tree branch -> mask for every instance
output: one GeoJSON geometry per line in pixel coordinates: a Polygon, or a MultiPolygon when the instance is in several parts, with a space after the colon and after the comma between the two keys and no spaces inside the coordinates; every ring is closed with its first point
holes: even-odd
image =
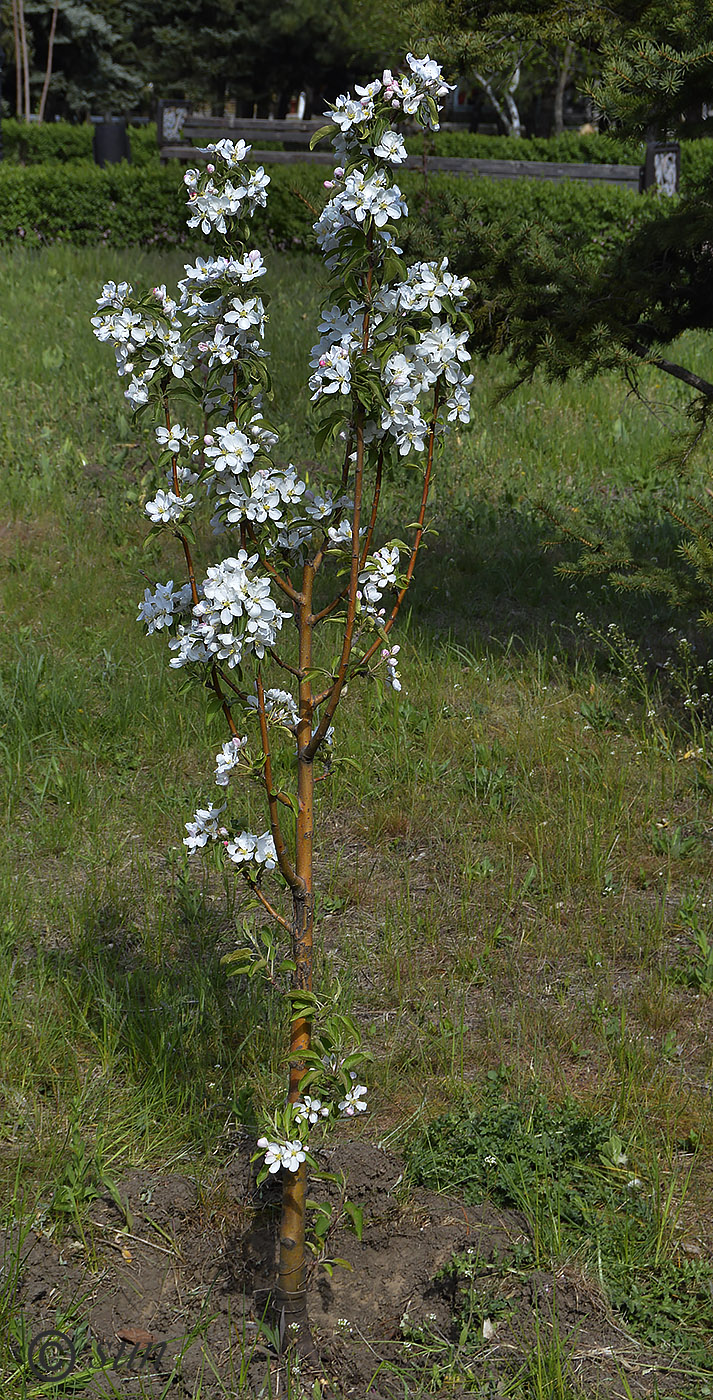
{"type": "MultiPolygon", "coordinates": [[[[405,581],[398,594],[389,618],[382,629],[387,636],[393,626],[412,578],[418,553],[422,539],[432,471],[436,427],[440,398],[440,385],[437,381],[434,392],[434,401],[429,438],[427,462],[424,477],[421,502],[415,535],[405,581]]],[[[383,639],[379,636],[359,662],[359,666],[365,665],[375,653],[383,639]]]]}
{"type": "MultiPolygon", "coordinates": [[[[363,569],[372,542],[377,515],[381,488],[383,459],[383,444],[378,457],[374,488],[374,493],[370,520],[361,554],[360,569],[363,569]]],[[[349,592],[348,585],[325,607],[313,617],[314,624],[323,620],[332,613],[349,592]]]]}
{"type": "MultiPolygon", "coordinates": [[[[270,563],[261,553],[260,558],[261,562],[278,586],[290,599],[294,603],[299,603],[301,599],[300,595],[288,580],[284,579],[275,566],[270,563]]],[[[252,524],[248,521],[247,528],[247,534],[252,544],[260,551],[260,547],[256,537],[252,524]]]]}
{"type": "Polygon", "coordinates": [[[277,808],[278,796],[273,783],[271,750],[265,705],[265,698],[261,670],[258,669],[256,681],[258,704],[258,714],[264,759],[263,775],[268,803],[271,829],[279,867],[287,883],[293,891],[302,891],[302,882],[297,876],[289,860],[286,844],[282,835],[277,808]]]}
{"type": "Polygon", "coordinates": [[[243,875],[250,889],[257,897],[265,909],[278,924],[279,924],[291,934],[291,925],[271,904],[247,870],[243,867],[243,875]]]}
{"type": "MultiPolygon", "coordinates": [[[[356,597],[360,564],[360,526],[364,463],[364,408],[357,402],[356,419],[356,462],[354,484],[354,501],[352,523],[352,552],[349,587],[349,597],[342,650],[337,674],[325,710],[301,756],[306,761],[310,761],[323,741],[335,711],[347,677],[352,645],[356,612],[356,597]]],[[[367,308],[364,313],[362,325],[362,350],[365,356],[369,348],[372,265],[370,260],[366,280],[367,308]]]]}
{"type": "Polygon", "coordinates": [[[630,342],[630,347],[635,354],[666,373],[682,381],[709,399],[713,399],[713,384],[686,368],[659,356],[653,355],[643,346],[636,342],[630,342]]]}

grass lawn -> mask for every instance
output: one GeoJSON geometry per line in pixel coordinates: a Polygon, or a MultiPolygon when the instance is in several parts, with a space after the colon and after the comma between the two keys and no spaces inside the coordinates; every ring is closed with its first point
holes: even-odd
{"type": "MultiPolygon", "coordinates": [[[[643,557],[674,558],[676,531],[665,510],[709,482],[701,456],[676,480],[661,462],[670,431],[681,424],[684,389],[652,374],[645,383],[656,417],[614,380],[551,386],[537,381],[494,408],[504,365],[477,365],[472,426],[449,439],[436,479],[428,549],[398,629],[404,690],[399,698],[355,685],[337,720],[338,766],[318,791],[320,985],[339,983],[373,1056],[369,1113],[349,1132],[407,1156],[414,1181],[523,1212],[531,1231],[524,1271],[574,1261],[630,1334],[669,1356],[676,1375],[659,1396],[713,1394],[713,1205],[711,1083],[713,1079],[713,750],[702,707],[683,703],[703,684],[708,639],[658,601],[567,581],[541,546],[552,530],[536,507],[574,510],[584,522],[624,524],[643,557]],[[672,628],[699,647],[686,671],[672,628]],[[563,1207],[573,1191],[585,1202],[576,1220],[563,1207]],[[534,1151],[536,1133],[568,1150],[534,1151]],[[503,1173],[482,1166],[486,1144],[503,1173]]],[[[109,351],[96,343],[88,321],[103,279],[175,283],[181,258],[58,249],[0,254],[0,583],[5,623],[0,639],[1,867],[0,956],[0,1173],[7,1216],[78,1236],[98,1187],[133,1167],[183,1173],[202,1183],[284,1081],[281,1011],[220,965],[247,911],[239,889],[182,851],[183,824],[212,791],[212,758],[224,735],[207,731],[199,702],[179,698],[160,638],[143,639],[134,615],[149,575],[180,577],[180,559],[144,543],[139,504],[155,482],[149,447],[127,412],[109,351]]],[[[307,364],[319,298],[318,271],[309,259],[284,254],[271,258],[275,414],[286,457],[309,463],[307,364]]],[[[8,1397],[56,1394],[28,1379],[11,1289],[0,1297],[0,1332],[8,1397]]],[[[551,1356],[505,1393],[531,1400],[579,1395],[551,1356]]],[[[391,482],[388,501],[395,534],[411,516],[404,483],[391,482]]],[[[705,373],[707,341],[692,337],[680,357],[705,373]]],[[[256,794],[245,791],[245,821],[262,820],[256,794]]],[[[403,1335],[438,1359],[437,1343],[403,1335]]],[[[455,1275],[470,1298],[466,1266],[455,1275]]]]}

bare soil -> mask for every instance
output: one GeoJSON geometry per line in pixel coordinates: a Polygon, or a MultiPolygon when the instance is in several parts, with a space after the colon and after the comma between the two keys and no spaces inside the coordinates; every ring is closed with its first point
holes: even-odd
{"type": "MultiPolygon", "coordinates": [[[[257,1192],[247,1139],[208,1184],[175,1174],[131,1171],[118,1185],[130,1213],[131,1227],[109,1194],[91,1204],[85,1246],[71,1230],[59,1238],[35,1227],[23,1242],[16,1298],[30,1340],[50,1330],[74,1337],[74,1393],[89,1397],[153,1395],[170,1397],[285,1394],[284,1366],[258,1331],[259,1318],[269,1315],[269,1291],[275,1275],[279,1189],[271,1180],[257,1192]],[[97,1356],[105,1358],[104,1370],[97,1370],[97,1356]],[[84,1366],[85,1389],[77,1389],[84,1366]]],[[[506,1268],[528,1231],[524,1217],[483,1204],[475,1208],[422,1189],[404,1191],[401,1159],[364,1141],[339,1144],[323,1154],[326,1169],[346,1172],[350,1198],[365,1209],[363,1241],[340,1227],[329,1242],[329,1253],[345,1259],[352,1268],[336,1267],[331,1278],[318,1266],[310,1278],[309,1310],[322,1365],[303,1368],[303,1378],[325,1396],[365,1397],[377,1400],[402,1398],[406,1373],[413,1393],[436,1359],[404,1341],[404,1329],[425,1325],[430,1332],[457,1342],[453,1284],[435,1277],[456,1252],[472,1250],[481,1270],[485,1301],[497,1294],[493,1323],[465,1382],[456,1365],[434,1393],[451,1396],[496,1396],[505,1378],[515,1374],[539,1332],[545,1339],[555,1324],[572,1369],[588,1396],[614,1400],[629,1394],[637,1399],[654,1394],[656,1381],[667,1396],[677,1392],[669,1361],[648,1352],[617,1325],[597,1288],[572,1265],[551,1273],[506,1268]]],[[[35,1375],[47,1375],[56,1353],[35,1347],[35,1375]]],[[[474,1323],[470,1345],[482,1332],[482,1321],[474,1323]]],[[[11,1257],[13,1240],[5,1237],[6,1259],[11,1257]]]]}

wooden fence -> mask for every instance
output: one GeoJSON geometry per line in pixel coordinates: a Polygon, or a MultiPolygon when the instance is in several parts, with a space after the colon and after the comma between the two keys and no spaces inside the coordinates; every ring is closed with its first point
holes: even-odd
{"type": "MultiPolygon", "coordinates": [[[[161,161],[173,158],[198,163],[204,159],[196,148],[227,137],[235,141],[242,139],[252,146],[251,159],[263,164],[310,163],[333,167],[334,154],[325,150],[309,151],[309,143],[314,133],[325,124],[323,120],[221,118],[193,115],[185,104],[161,102],[156,123],[161,161]],[[292,149],[262,149],[259,142],[283,143],[292,149]]],[[[428,172],[440,172],[469,177],[482,176],[501,180],[526,178],[556,182],[576,180],[594,184],[608,184],[638,190],[643,187],[642,168],[637,165],[595,164],[429,156],[427,162],[428,172]]],[[[400,168],[423,169],[423,157],[411,154],[400,168]]]]}

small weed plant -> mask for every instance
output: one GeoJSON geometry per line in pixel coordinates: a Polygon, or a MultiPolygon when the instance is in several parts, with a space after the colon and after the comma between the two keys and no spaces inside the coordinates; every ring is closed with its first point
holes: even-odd
{"type": "Polygon", "coordinates": [[[572,1102],[552,1106],[540,1095],[527,1101],[507,1100],[495,1089],[479,1109],[467,1107],[437,1119],[413,1138],[408,1157],[411,1179],[436,1189],[452,1191],[471,1204],[488,1199],[502,1207],[521,1211],[529,1229],[502,1260],[480,1258],[476,1249],[454,1257],[441,1276],[453,1300],[455,1321],[482,1348],[484,1324],[504,1308],[497,1288],[502,1279],[574,1260],[601,1288],[627,1328],[647,1344],[674,1353],[683,1352],[690,1364],[713,1370],[710,1340],[713,1330],[713,1269],[708,1262],[687,1258],[678,1248],[678,1224],[688,1176],[664,1178],[656,1165],[649,1171],[632,1157],[632,1149],[616,1130],[614,1116],[589,1115],[572,1102]]]}
{"type": "Polygon", "coordinates": [[[700,900],[694,894],[682,901],[678,915],[678,921],[682,929],[692,942],[693,946],[685,958],[669,969],[668,975],[673,982],[692,988],[704,996],[709,996],[713,991],[713,944],[710,927],[706,927],[700,900]]]}

